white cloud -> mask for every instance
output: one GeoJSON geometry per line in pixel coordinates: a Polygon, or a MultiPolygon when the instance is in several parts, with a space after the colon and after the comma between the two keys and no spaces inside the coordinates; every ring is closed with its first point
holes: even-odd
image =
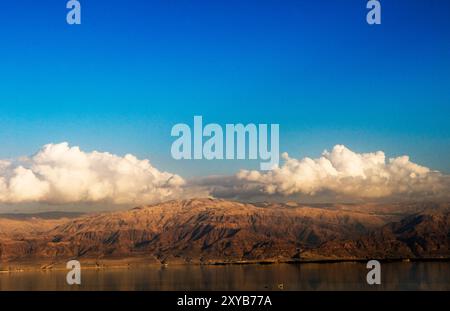
{"type": "Polygon", "coordinates": [[[450,181],[449,176],[411,162],[408,156],[403,156],[386,160],[385,154],[380,151],[373,153],[356,153],[341,145],[336,145],[331,152],[325,151],[322,156],[316,159],[307,158],[299,159],[290,158],[286,152],[283,156],[285,163],[280,167],[268,172],[242,170],[236,176],[238,180],[245,183],[248,191],[276,195],[288,196],[297,194],[313,196],[323,193],[333,193],[338,196],[361,199],[377,199],[391,197],[403,198],[440,199],[448,199],[450,195],[450,181]]]}
{"type": "Polygon", "coordinates": [[[123,157],[105,152],[83,152],[77,147],[71,147],[66,143],[44,145],[39,152],[32,156],[14,161],[0,160],[0,203],[9,203],[37,202],[56,203],[109,202],[116,204],[139,204],[165,200],[179,196],[183,190],[184,180],[178,175],[166,172],[162,172],[152,166],[148,160],[140,160],[129,153],[123,157]]]}
{"type": "Polygon", "coordinates": [[[174,199],[210,196],[243,200],[256,200],[260,201],[287,198],[292,199],[322,201],[355,199],[360,200],[407,200],[412,199],[429,200],[450,200],[450,176],[414,163],[406,156],[388,159],[382,151],[371,153],[356,153],[341,145],[335,146],[330,153],[326,151],[317,159],[308,158],[294,159],[283,153],[284,163],[279,167],[269,172],[242,170],[234,176],[207,176],[186,181],[178,175],[161,171],[151,165],[147,159],[141,160],[130,154],[121,157],[107,152],[85,152],[66,143],[44,145],[35,155],[14,160],[0,160],[0,204],[27,203],[73,204],[96,203],[105,203],[135,205],[146,204],[174,199]]]}

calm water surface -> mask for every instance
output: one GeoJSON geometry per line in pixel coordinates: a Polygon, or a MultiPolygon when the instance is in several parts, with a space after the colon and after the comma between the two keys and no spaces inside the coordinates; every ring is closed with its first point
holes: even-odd
{"type": "Polygon", "coordinates": [[[450,262],[431,262],[409,263],[382,263],[382,286],[369,286],[366,282],[367,270],[364,263],[338,263],[310,264],[244,265],[210,266],[176,266],[123,269],[89,270],[82,271],[82,284],[78,286],[68,286],[65,281],[66,271],[46,271],[0,273],[0,290],[175,290],[348,290],[450,290],[450,262]]]}

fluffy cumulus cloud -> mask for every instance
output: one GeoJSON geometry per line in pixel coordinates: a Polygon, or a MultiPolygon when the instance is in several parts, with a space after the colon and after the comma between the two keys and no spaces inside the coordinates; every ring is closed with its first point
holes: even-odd
{"type": "Polygon", "coordinates": [[[308,158],[296,159],[283,154],[284,161],[281,166],[271,171],[256,171],[242,170],[235,175],[223,176],[209,176],[187,180],[175,174],[158,170],[147,159],[141,160],[130,154],[121,157],[107,152],[84,152],[78,147],[72,147],[65,143],[45,145],[33,156],[11,160],[0,160],[0,204],[29,203],[69,204],[104,203],[135,205],[145,204],[174,199],[209,196],[242,200],[258,200],[258,201],[291,199],[323,201],[362,200],[450,200],[450,176],[414,163],[406,156],[388,159],[383,152],[365,153],[356,153],[341,145],[335,146],[331,152],[326,151],[317,159],[308,158]]]}
{"type": "Polygon", "coordinates": [[[285,196],[296,195],[317,196],[324,193],[332,193],[338,197],[365,199],[377,199],[386,198],[409,199],[413,198],[428,199],[450,199],[450,181],[449,176],[411,162],[408,156],[404,156],[387,159],[384,153],[380,151],[372,153],[356,153],[341,145],[336,145],[331,152],[326,151],[317,159],[307,158],[299,159],[291,158],[287,153],[283,154],[284,164],[280,167],[268,172],[242,170],[237,174],[236,179],[245,185],[245,191],[253,194],[260,193],[285,196]]]}
{"type": "Polygon", "coordinates": [[[178,175],[160,171],[151,165],[148,160],[140,160],[129,153],[123,157],[105,152],[84,152],[78,147],[72,147],[65,143],[46,145],[33,156],[14,160],[0,160],[0,203],[9,203],[39,202],[59,204],[63,203],[108,202],[116,204],[133,204],[148,203],[177,197],[182,194],[185,181],[178,175]]]}

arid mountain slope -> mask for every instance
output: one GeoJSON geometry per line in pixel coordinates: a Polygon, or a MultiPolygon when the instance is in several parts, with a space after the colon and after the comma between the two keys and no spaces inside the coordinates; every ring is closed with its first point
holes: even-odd
{"type": "Polygon", "coordinates": [[[398,222],[388,224],[356,240],[332,241],[324,243],[318,248],[311,251],[308,256],[315,258],[319,257],[343,259],[344,258],[377,258],[390,259],[413,258],[450,258],[450,212],[447,208],[446,210],[434,211],[429,210],[411,215],[398,222]]]}
{"type": "Polygon", "coordinates": [[[369,255],[387,255],[392,250],[403,256],[440,256],[447,253],[441,248],[448,244],[449,215],[440,211],[444,208],[433,207],[432,212],[411,216],[397,223],[393,223],[399,216],[364,213],[363,209],[314,207],[309,207],[296,204],[250,204],[214,199],[193,199],[195,200],[173,201],[155,205],[136,208],[126,211],[83,216],[73,219],[59,220],[52,226],[31,230],[24,226],[23,230],[29,233],[18,236],[3,228],[4,234],[0,239],[0,257],[2,261],[37,260],[57,261],[69,258],[93,258],[97,259],[142,258],[149,262],[185,262],[196,263],[277,260],[283,261],[303,259],[338,258],[364,258],[369,255]],[[436,217],[428,221],[416,221],[416,217],[436,217]],[[411,246],[418,242],[422,250],[417,247],[413,251],[411,246]],[[345,251],[337,249],[343,246],[345,251]]]}

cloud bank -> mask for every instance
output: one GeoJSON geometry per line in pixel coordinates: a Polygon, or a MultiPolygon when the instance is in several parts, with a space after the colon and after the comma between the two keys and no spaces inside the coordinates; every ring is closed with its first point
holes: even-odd
{"type": "Polygon", "coordinates": [[[355,200],[368,201],[387,200],[391,201],[414,200],[450,200],[450,176],[414,163],[406,156],[387,159],[384,153],[380,151],[372,153],[356,153],[342,145],[336,145],[331,152],[324,151],[321,157],[314,159],[310,158],[294,159],[283,153],[284,162],[281,166],[271,171],[240,170],[236,175],[222,176],[209,176],[185,180],[177,174],[162,171],[152,166],[148,159],[141,160],[130,154],[121,157],[107,152],[84,152],[78,147],[72,147],[67,143],[45,145],[33,156],[12,160],[0,160],[0,204],[20,204],[27,203],[66,204],[105,203],[131,205],[149,204],[167,200],[209,196],[221,198],[256,201],[291,200],[323,202],[355,200]]]}
{"type": "Polygon", "coordinates": [[[337,197],[361,199],[378,199],[385,198],[412,199],[416,198],[425,199],[450,199],[450,180],[449,176],[411,162],[408,156],[404,156],[387,159],[382,151],[371,153],[356,153],[342,145],[336,145],[331,152],[324,151],[321,157],[313,159],[307,157],[302,159],[290,158],[287,153],[282,154],[285,162],[282,166],[266,173],[255,171],[242,170],[236,175],[236,179],[245,185],[246,191],[240,192],[240,196],[247,192],[251,194],[260,193],[285,196],[298,195],[316,196],[322,193],[332,193],[337,197]]]}
{"type": "Polygon", "coordinates": [[[41,150],[32,156],[12,161],[6,160],[0,160],[0,203],[11,203],[38,202],[55,204],[91,202],[109,202],[115,204],[140,204],[169,199],[180,195],[185,182],[183,178],[175,174],[160,171],[151,165],[148,160],[140,160],[129,153],[123,157],[105,152],[84,152],[78,147],[70,147],[68,143],[44,145],[41,150]]]}

